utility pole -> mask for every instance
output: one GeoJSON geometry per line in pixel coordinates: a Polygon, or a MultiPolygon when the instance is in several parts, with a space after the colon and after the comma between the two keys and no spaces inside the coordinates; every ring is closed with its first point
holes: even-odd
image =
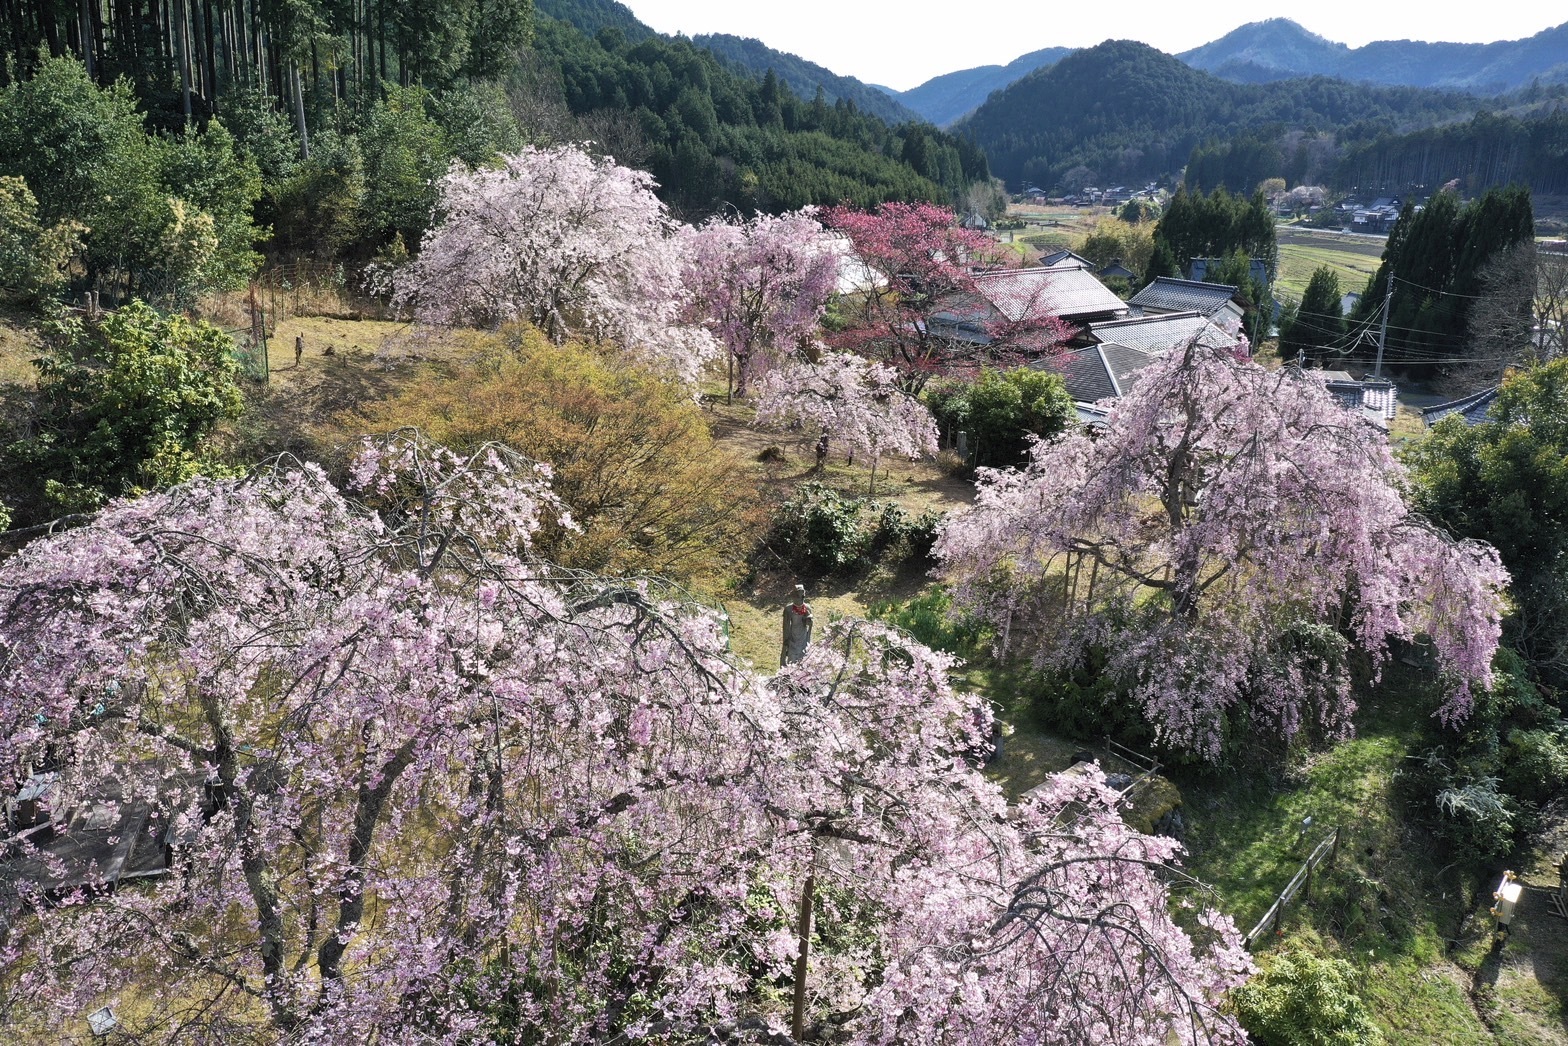
{"type": "Polygon", "coordinates": [[[1373,378],[1380,378],[1385,345],[1391,301],[1394,290],[1394,274],[1390,266],[1384,304],[1373,378]]]}

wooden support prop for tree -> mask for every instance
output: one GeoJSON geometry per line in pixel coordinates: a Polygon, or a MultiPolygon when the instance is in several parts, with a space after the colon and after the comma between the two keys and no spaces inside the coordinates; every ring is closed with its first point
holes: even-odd
{"type": "Polygon", "coordinates": [[[798,952],[794,972],[792,1035],[797,1043],[804,1035],[809,957],[809,950],[814,902],[814,872],[809,872],[804,882],[797,926],[798,942],[798,952]]]}

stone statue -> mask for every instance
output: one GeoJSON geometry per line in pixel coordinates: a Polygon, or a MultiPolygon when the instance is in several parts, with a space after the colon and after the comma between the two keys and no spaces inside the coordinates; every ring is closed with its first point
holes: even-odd
{"type": "Polygon", "coordinates": [[[811,640],[813,621],[811,607],[806,603],[804,586],[797,584],[794,589],[794,601],[783,609],[782,622],[781,665],[791,664],[802,659],[811,640]]]}

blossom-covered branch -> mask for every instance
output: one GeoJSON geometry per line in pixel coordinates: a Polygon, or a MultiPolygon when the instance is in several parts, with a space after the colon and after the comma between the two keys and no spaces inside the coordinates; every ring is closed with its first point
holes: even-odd
{"type": "Polygon", "coordinates": [[[1380,663],[1391,640],[1428,636],[1453,685],[1439,713],[1451,721],[1466,716],[1472,687],[1488,683],[1507,576],[1490,546],[1449,539],[1411,512],[1404,497],[1405,477],[1380,436],[1333,400],[1318,381],[1293,371],[1269,372],[1223,348],[1191,344],[1141,372],[1135,391],[1117,402],[1102,431],[1038,445],[1024,471],[985,474],[974,511],[951,522],[936,547],[965,602],[1046,663],[1069,666],[1096,649],[1104,653],[1108,672],[1133,693],[1164,742],[1217,759],[1226,716],[1239,705],[1287,742],[1306,728],[1339,737],[1348,731],[1351,711],[1345,637],[1380,663]]]}

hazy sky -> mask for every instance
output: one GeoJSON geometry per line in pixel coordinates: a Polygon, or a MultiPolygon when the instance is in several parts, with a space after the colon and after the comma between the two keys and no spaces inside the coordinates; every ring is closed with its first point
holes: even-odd
{"type": "Polygon", "coordinates": [[[1472,4],[1413,4],[1374,5],[1346,0],[1313,0],[1294,14],[1230,5],[1138,0],[1120,4],[1039,0],[953,0],[929,4],[908,0],[623,0],[643,22],[663,33],[724,33],[757,38],[772,48],[804,57],[837,73],[904,91],[942,73],[989,64],[1005,64],[1025,53],[1052,46],[1086,47],[1111,38],[1135,38],[1173,55],[1218,38],[1247,21],[1283,15],[1330,40],[1356,47],[1379,38],[1458,42],[1486,42],[1527,37],[1565,21],[1560,3],[1531,0],[1485,5],[1484,10],[1472,4]]]}

